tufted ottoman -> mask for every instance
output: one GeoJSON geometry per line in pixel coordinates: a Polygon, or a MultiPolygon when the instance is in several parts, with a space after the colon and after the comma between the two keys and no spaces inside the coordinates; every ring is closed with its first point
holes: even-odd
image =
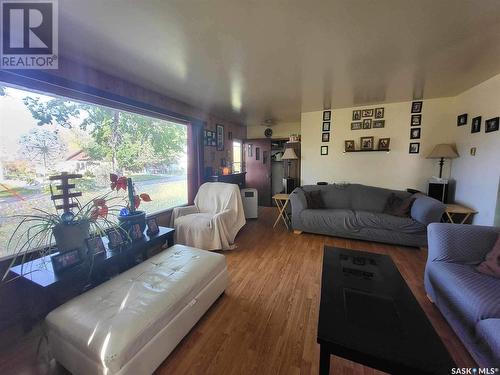
{"type": "Polygon", "coordinates": [[[228,278],[225,257],[219,254],[180,245],[175,245],[105,283],[81,295],[52,311],[46,318],[46,324],[50,349],[56,360],[74,374],[150,374],[156,369],[213,303],[224,291],[228,283],[228,278]]]}

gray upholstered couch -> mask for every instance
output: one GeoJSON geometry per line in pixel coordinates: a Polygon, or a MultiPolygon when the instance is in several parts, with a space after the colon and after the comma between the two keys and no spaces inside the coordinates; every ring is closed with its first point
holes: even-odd
{"type": "Polygon", "coordinates": [[[424,195],[418,196],[411,209],[411,217],[398,217],[383,213],[387,200],[392,193],[401,198],[406,198],[412,194],[404,191],[392,190],[356,184],[330,185],[306,185],[293,191],[291,195],[292,217],[292,226],[294,230],[343,237],[419,247],[427,245],[427,224],[434,222],[439,222],[446,206],[440,202],[424,195]],[[308,209],[306,199],[303,190],[307,191],[320,190],[326,209],[308,209]]]}
{"type": "Polygon", "coordinates": [[[477,272],[474,266],[483,261],[486,255],[493,247],[500,232],[500,228],[483,226],[434,223],[429,226],[429,251],[424,280],[426,292],[434,302],[476,361],[481,367],[500,367],[500,279],[477,272]]]}

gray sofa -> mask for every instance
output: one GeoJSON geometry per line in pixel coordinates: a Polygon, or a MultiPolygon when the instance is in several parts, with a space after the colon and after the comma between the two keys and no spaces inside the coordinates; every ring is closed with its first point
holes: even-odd
{"type": "Polygon", "coordinates": [[[428,230],[429,242],[429,251],[424,280],[426,292],[434,302],[476,361],[480,367],[500,367],[500,279],[477,272],[474,266],[483,261],[486,255],[493,247],[500,232],[500,228],[482,226],[435,223],[430,225],[428,230]]]}
{"type": "Polygon", "coordinates": [[[424,195],[418,196],[411,209],[411,217],[398,217],[383,213],[387,200],[392,193],[401,198],[410,197],[410,193],[403,191],[393,190],[356,184],[306,185],[293,191],[290,197],[292,213],[292,226],[294,230],[357,239],[419,247],[427,245],[427,224],[434,222],[439,222],[446,206],[440,202],[424,195]],[[308,209],[304,191],[320,190],[322,198],[325,204],[326,209],[308,209]]]}

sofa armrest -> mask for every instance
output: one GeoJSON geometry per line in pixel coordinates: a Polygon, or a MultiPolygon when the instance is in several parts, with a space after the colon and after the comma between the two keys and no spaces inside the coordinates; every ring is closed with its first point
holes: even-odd
{"type": "Polygon", "coordinates": [[[433,198],[427,197],[429,196],[419,195],[412,205],[411,212],[411,217],[415,220],[425,225],[435,222],[440,222],[442,216],[445,210],[446,206],[441,202],[433,198]]]}
{"type": "Polygon", "coordinates": [[[173,209],[170,221],[170,226],[174,228],[175,222],[175,220],[180,217],[192,214],[200,213],[199,212],[198,208],[194,205],[190,205],[192,206],[186,206],[176,207],[173,209]]]}
{"type": "Polygon", "coordinates": [[[292,191],[290,195],[290,199],[292,214],[291,218],[292,224],[292,229],[301,229],[302,223],[300,218],[300,214],[303,210],[307,208],[307,203],[303,189],[297,188],[292,191]]]}
{"type": "Polygon", "coordinates": [[[476,264],[484,260],[485,256],[493,247],[497,239],[500,232],[500,228],[496,227],[483,226],[460,224],[438,223],[433,223],[428,226],[428,242],[429,246],[428,261],[439,261],[469,264],[476,264]]]}

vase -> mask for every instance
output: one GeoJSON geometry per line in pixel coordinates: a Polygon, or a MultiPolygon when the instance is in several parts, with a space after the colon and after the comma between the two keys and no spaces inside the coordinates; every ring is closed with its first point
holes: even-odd
{"type": "Polygon", "coordinates": [[[80,221],[77,221],[65,223],[60,223],[54,226],[52,231],[56,242],[57,248],[60,252],[63,252],[71,250],[78,249],[84,253],[86,249],[86,244],[85,240],[89,237],[89,231],[90,225],[89,221],[84,220],[80,221]]]}
{"type": "MultiPolygon", "coordinates": [[[[143,233],[146,227],[146,213],[143,211],[134,211],[136,212],[131,212],[127,215],[123,216],[118,216],[119,224],[120,222],[120,227],[128,233],[131,234],[130,229],[136,224],[140,224],[141,232],[143,233]]],[[[130,236],[134,239],[140,239],[135,237],[130,236]]]]}

